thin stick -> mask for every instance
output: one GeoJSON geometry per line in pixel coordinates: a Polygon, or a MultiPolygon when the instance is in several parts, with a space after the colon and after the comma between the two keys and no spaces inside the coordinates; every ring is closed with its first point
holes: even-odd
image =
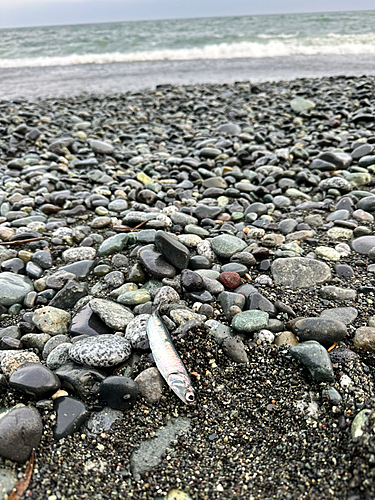
{"type": "Polygon", "coordinates": [[[47,238],[45,237],[36,237],[38,238],[33,238],[22,240],[18,240],[6,242],[0,242],[0,245],[15,245],[22,244],[35,241],[45,240],[47,238]]]}

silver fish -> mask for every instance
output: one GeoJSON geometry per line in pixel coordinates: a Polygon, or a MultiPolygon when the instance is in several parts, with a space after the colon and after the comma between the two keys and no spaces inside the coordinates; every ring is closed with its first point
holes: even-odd
{"type": "Polygon", "coordinates": [[[147,326],[147,333],[151,350],[158,370],[166,381],[168,385],[183,402],[187,404],[191,404],[195,403],[196,398],[194,390],[191,384],[191,381],[183,363],[173,343],[169,333],[159,316],[158,312],[154,312],[150,317],[147,326]]]}

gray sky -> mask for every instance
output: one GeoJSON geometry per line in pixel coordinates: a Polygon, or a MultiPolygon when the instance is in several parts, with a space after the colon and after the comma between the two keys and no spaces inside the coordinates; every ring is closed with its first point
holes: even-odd
{"type": "Polygon", "coordinates": [[[214,16],[267,14],[278,13],[339,11],[352,10],[374,10],[375,6],[374,0],[358,0],[354,2],[350,0],[314,0],[314,2],[303,2],[297,0],[157,0],[0,0],[0,27],[32,26],[104,22],[155,19],[214,16]]]}

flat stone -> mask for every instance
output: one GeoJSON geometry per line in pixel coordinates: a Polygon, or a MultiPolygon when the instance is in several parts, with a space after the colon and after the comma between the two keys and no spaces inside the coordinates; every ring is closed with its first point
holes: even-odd
{"type": "Polygon", "coordinates": [[[165,278],[172,278],[176,275],[176,271],[174,267],[168,262],[166,260],[162,254],[156,251],[155,247],[153,248],[146,248],[140,251],[139,256],[141,263],[145,267],[146,271],[157,279],[161,280],[165,278]]]}
{"type": "Polygon", "coordinates": [[[122,411],[115,410],[107,406],[98,412],[91,415],[84,425],[85,433],[90,436],[94,436],[110,430],[115,421],[121,418],[123,414],[122,411]]]}
{"type": "Polygon", "coordinates": [[[91,139],[88,141],[94,153],[105,154],[109,154],[113,153],[114,149],[114,147],[110,144],[106,142],[95,139],[91,139]]]}
{"type": "Polygon", "coordinates": [[[307,288],[326,281],[331,278],[331,272],[329,267],[324,263],[317,260],[298,257],[293,258],[279,258],[274,261],[271,267],[272,272],[275,283],[290,287],[291,289],[307,288]]]}
{"type": "Polygon", "coordinates": [[[22,302],[28,293],[34,290],[34,288],[31,280],[27,277],[12,273],[13,272],[0,272],[0,304],[4,306],[10,306],[17,303],[22,303],[22,302]]]}
{"type": "Polygon", "coordinates": [[[56,424],[53,429],[54,440],[59,440],[76,432],[86,420],[89,415],[89,413],[84,403],[72,397],[63,396],[58,398],[54,401],[54,409],[56,412],[56,424]]]}
{"type": "Polygon", "coordinates": [[[45,343],[42,354],[42,357],[45,361],[48,357],[48,356],[58,345],[70,342],[70,338],[66,335],[57,335],[49,338],[49,340],[45,343]]]}
{"type": "Polygon", "coordinates": [[[83,297],[87,295],[88,291],[88,285],[85,283],[79,283],[73,280],[69,280],[64,286],[52,299],[49,304],[52,307],[63,309],[68,309],[73,308],[78,301],[83,297]]]}
{"type": "Polygon", "coordinates": [[[248,363],[248,357],[245,349],[245,345],[239,337],[226,337],[222,343],[222,348],[225,355],[237,363],[248,363]]]}
{"type": "Polygon", "coordinates": [[[237,331],[243,333],[251,333],[260,330],[267,327],[269,316],[266,312],[255,310],[241,312],[235,315],[232,320],[232,327],[237,331]]]}
{"type": "Polygon", "coordinates": [[[321,313],[320,317],[327,319],[336,320],[340,321],[346,325],[350,324],[357,318],[358,314],[358,310],[353,307],[337,307],[339,308],[326,309],[321,313]]]}
{"type": "Polygon", "coordinates": [[[346,337],[347,331],[345,324],[341,321],[322,318],[310,317],[312,318],[304,318],[293,323],[292,331],[298,336],[300,341],[303,342],[311,340],[314,340],[328,347],[334,343],[338,343],[346,337]]]}
{"type": "MultiPolygon", "coordinates": [[[[190,419],[183,417],[177,417],[179,418],[169,420],[164,428],[157,429],[156,437],[146,441],[142,441],[138,449],[133,452],[130,458],[130,465],[133,475],[136,480],[140,480],[142,475],[151,470],[161,463],[166,451],[182,432],[185,433],[189,430],[190,424],[190,419]]],[[[168,495],[168,500],[191,500],[191,497],[172,495],[168,495]]],[[[178,491],[182,490],[174,490],[178,491]]]]}
{"type": "Polygon", "coordinates": [[[317,258],[319,258],[330,261],[336,262],[340,260],[340,253],[338,252],[334,249],[330,247],[323,246],[319,246],[314,249],[317,258]]]}
{"type": "Polygon", "coordinates": [[[33,315],[32,320],[39,330],[52,336],[60,334],[66,334],[68,331],[71,317],[70,313],[67,312],[61,309],[49,306],[36,310],[33,315]]]}
{"type": "Polygon", "coordinates": [[[72,274],[79,280],[83,280],[87,278],[95,266],[96,262],[95,260],[80,260],[80,261],[61,267],[58,271],[64,271],[72,274]]]}
{"type": "Polygon", "coordinates": [[[247,247],[247,243],[243,240],[232,235],[225,234],[216,237],[211,240],[211,247],[214,252],[220,257],[225,258],[229,258],[236,253],[240,252],[247,247]]]}
{"type": "Polygon", "coordinates": [[[25,363],[29,362],[34,363],[40,363],[39,357],[35,353],[27,351],[7,351],[2,357],[0,365],[2,371],[5,376],[10,377],[11,373],[20,366],[25,363]]]}
{"type": "Polygon", "coordinates": [[[356,239],[351,242],[351,247],[352,245],[353,250],[361,254],[368,255],[371,249],[375,247],[375,235],[370,235],[372,236],[363,236],[356,239]]]}
{"type": "Polygon", "coordinates": [[[69,353],[71,345],[71,342],[66,342],[58,345],[50,352],[46,360],[47,367],[51,370],[55,370],[59,368],[70,361],[69,353]]]}
{"type": "Polygon", "coordinates": [[[138,290],[126,292],[122,294],[117,298],[117,302],[121,304],[123,304],[127,306],[131,306],[141,304],[143,304],[151,300],[151,297],[148,291],[144,289],[140,289],[138,290]]]}
{"type": "Polygon", "coordinates": [[[83,260],[93,260],[96,256],[96,252],[95,248],[82,246],[75,248],[71,248],[64,251],[62,255],[64,262],[69,263],[77,262],[83,260]]]}
{"type": "Polygon", "coordinates": [[[149,348],[149,345],[147,333],[147,325],[150,315],[151,314],[140,314],[132,319],[127,326],[124,337],[127,340],[131,343],[132,348],[137,349],[145,350],[149,348]]]}
{"type": "Polygon", "coordinates": [[[158,249],[162,254],[166,260],[176,268],[180,270],[184,269],[187,267],[190,257],[190,253],[187,247],[168,233],[158,230],[155,236],[155,244],[158,249]]]}
{"type": "Polygon", "coordinates": [[[128,234],[124,233],[125,234],[118,234],[110,237],[104,240],[101,244],[98,250],[98,256],[104,256],[112,254],[121,252],[127,244],[128,240],[128,234]]]}
{"type": "Polygon", "coordinates": [[[330,286],[323,286],[320,290],[320,295],[324,298],[331,300],[340,300],[338,301],[355,300],[357,295],[356,290],[352,289],[345,289],[340,287],[330,286]]]}
{"type": "Polygon", "coordinates": [[[11,492],[17,483],[18,481],[18,477],[13,471],[5,469],[0,469],[0,499],[3,500],[6,498],[8,498],[11,492]]]}
{"type": "Polygon", "coordinates": [[[274,341],[274,342],[277,346],[288,345],[290,346],[299,344],[298,343],[298,341],[296,337],[292,332],[288,331],[284,331],[277,335],[276,337],[274,341]]]}
{"type": "Polygon", "coordinates": [[[0,413],[0,454],[3,458],[22,463],[26,461],[30,456],[33,449],[38,447],[43,431],[43,423],[38,411],[34,408],[25,406],[15,407],[8,410],[2,410],[0,413]]]}
{"type": "Polygon", "coordinates": [[[39,363],[27,363],[20,366],[20,367],[13,371],[10,377],[9,382],[10,387],[23,391],[36,397],[39,399],[48,398],[60,388],[60,382],[57,376],[49,369],[39,363]]]}
{"type": "Polygon", "coordinates": [[[311,340],[297,345],[291,346],[289,349],[290,354],[308,369],[313,379],[317,382],[334,382],[334,374],[330,357],[327,351],[321,344],[313,340],[311,340]]]}
{"type": "Polygon", "coordinates": [[[130,357],[131,351],[131,345],[127,340],[117,335],[102,335],[100,336],[90,337],[77,341],[76,343],[71,345],[69,352],[70,359],[80,364],[95,367],[110,367],[115,366],[125,361],[130,357]]]}
{"type": "Polygon", "coordinates": [[[361,327],[356,330],[353,342],[354,346],[358,349],[368,352],[375,353],[375,327],[361,327]]]}
{"type": "Polygon", "coordinates": [[[90,301],[89,305],[93,312],[98,315],[103,322],[109,327],[117,331],[123,331],[134,316],[127,308],[120,304],[109,300],[96,298],[90,301]]]}
{"type": "Polygon", "coordinates": [[[145,399],[149,404],[153,404],[157,403],[161,399],[163,390],[165,384],[164,380],[156,367],[150,367],[140,373],[133,381],[138,384],[140,393],[145,399]]]}
{"type": "Polygon", "coordinates": [[[300,97],[295,97],[290,103],[291,108],[296,112],[307,111],[313,109],[316,105],[313,101],[304,99],[300,97]]]}
{"type": "Polygon", "coordinates": [[[86,306],[81,307],[73,317],[71,323],[69,331],[70,335],[74,336],[83,335],[95,335],[108,334],[113,333],[113,330],[104,323],[97,314],[94,313],[89,304],[84,305],[86,306]]]}

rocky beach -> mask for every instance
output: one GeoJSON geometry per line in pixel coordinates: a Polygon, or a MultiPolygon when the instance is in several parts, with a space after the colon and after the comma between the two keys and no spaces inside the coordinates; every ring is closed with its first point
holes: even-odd
{"type": "Polygon", "coordinates": [[[105,499],[308,499],[367,500],[375,497],[375,232],[375,141],[374,76],[340,76],[272,82],[239,82],[231,84],[158,85],[155,89],[120,93],[83,93],[68,97],[0,100],[0,500],[19,498],[12,491],[24,473],[34,448],[34,467],[29,481],[23,484],[23,497],[36,500],[105,499]],[[169,388],[155,366],[146,331],[149,317],[157,309],[190,376],[196,397],[195,404],[185,405],[169,388]]]}

